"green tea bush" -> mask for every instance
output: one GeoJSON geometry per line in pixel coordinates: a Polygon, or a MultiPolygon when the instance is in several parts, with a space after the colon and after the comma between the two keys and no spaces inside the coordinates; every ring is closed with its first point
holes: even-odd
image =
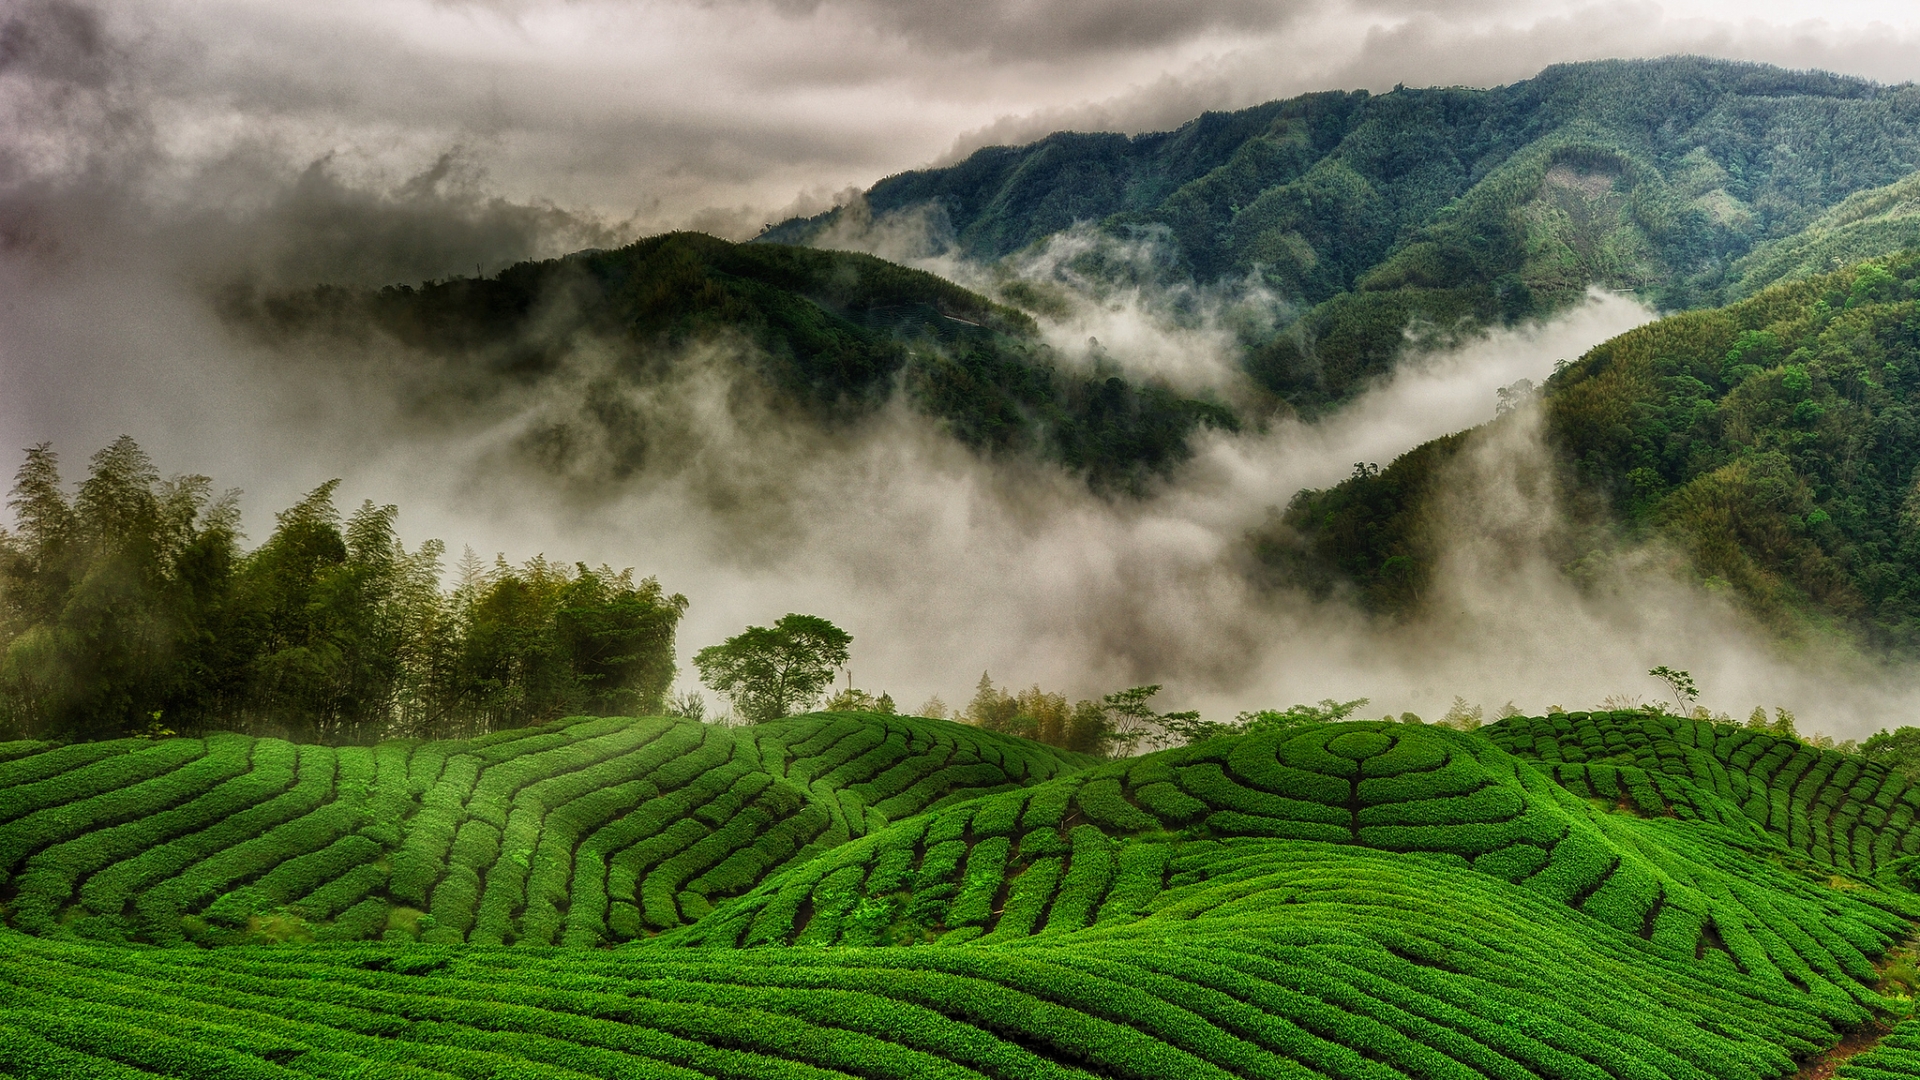
{"type": "Polygon", "coordinates": [[[0,764],[0,882],[14,885],[7,920],[40,933],[79,932],[178,941],[193,917],[238,882],[336,939],[344,930],[324,925],[372,899],[434,914],[427,932],[439,940],[559,942],[598,942],[680,924],[685,913],[748,890],[781,867],[865,834],[893,812],[905,818],[936,803],[1080,768],[1085,758],[944,722],[889,716],[817,715],[736,731],[665,719],[592,718],[444,743],[400,742],[334,751],[238,736],[49,747],[20,746],[0,764]]]}
{"type": "Polygon", "coordinates": [[[1910,847],[1920,851],[1920,837],[1913,828],[1913,807],[1920,790],[1879,763],[1805,745],[1795,739],[1724,724],[1641,712],[1598,713],[1562,733],[1551,718],[1510,718],[1482,729],[1488,740],[1525,758],[1570,760],[1576,750],[1593,757],[1610,746],[1606,756],[1629,757],[1635,764],[1613,770],[1620,782],[1617,795],[1603,766],[1586,767],[1586,779],[1602,798],[1627,798],[1638,812],[1651,816],[1688,814],[1729,826],[1757,829],[1805,855],[1847,873],[1870,876],[1881,872],[1910,847]]]}
{"type": "MultiPolygon", "coordinates": [[[[1892,1006],[1878,995],[1876,963],[1920,915],[1906,887],[1859,871],[1902,849],[1916,802],[1872,764],[1774,746],[1772,737],[1633,713],[1505,720],[1474,733],[1380,721],[1307,726],[1098,765],[949,724],[893,717],[809,716],[735,732],[666,720],[565,722],[503,739],[339,750],[217,738],[173,767],[88,795],[9,867],[11,893],[0,934],[0,1056],[0,1075],[232,1075],[505,1076],[1016,1076],[1777,1078],[1892,1006]],[[946,772],[993,769],[888,824],[865,814],[870,793],[893,799],[946,772]],[[256,948],[138,949],[116,941],[277,942],[256,948]],[[176,783],[153,815],[123,821],[112,809],[176,783]],[[1766,796],[1761,820],[1741,808],[1755,791],[1766,796]]],[[[84,770],[140,751],[130,750],[71,764],[84,770]]]]}

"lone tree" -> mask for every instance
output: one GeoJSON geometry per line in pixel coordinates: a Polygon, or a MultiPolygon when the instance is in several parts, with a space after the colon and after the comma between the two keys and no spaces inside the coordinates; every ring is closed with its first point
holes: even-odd
{"type": "Polygon", "coordinates": [[[1699,695],[1698,688],[1688,671],[1673,668],[1663,665],[1649,670],[1649,675],[1666,683],[1672,692],[1677,712],[1683,716],[1690,715],[1692,703],[1699,695]]]}
{"type": "Polygon", "coordinates": [[[815,616],[789,613],[770,627],[752,627],[720,644],[701,649],[693,659],[704,684],[731,701],[739,716],[751,723],[761,723],[790,715],[818,702],[833,679],[835,670],[848,660],[851,636],[828,621],[815,616]]]}

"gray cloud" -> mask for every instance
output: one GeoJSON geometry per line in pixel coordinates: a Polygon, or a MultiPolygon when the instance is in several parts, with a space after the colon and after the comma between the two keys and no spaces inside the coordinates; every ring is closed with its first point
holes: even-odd
{"type": "Polygon", "coordinates": [[[68,83],[84,87],[99,87],[106,82],[109,60],[107,43],[97,13],[87,6],[57,1],[26,5],[0,23],[0,73],[17,72],[59,83],[68,83]]]}
{"type": "Polygon", "coordinates": [[[1493,0],[1363,0],[1320,18],[1302,18],[1285,33],[1224,40],[1211,52],[1111,92],[1004,114],[959,135],[936,160],[948,164],[983,146],[1022,143],[1061,129],[1130,132],[1165,130],[1207,109],[1241,108],[1279,97],[1321,89],[1389,90],[1394,84],[1496,86],[1528,78],[1550,64],[1596,59],[1699,54],[1839,72],[1890,83],[1920,79],[1920,17],[1893,5],[1828,6],[1813,20],[1789,3],[1771,20],[1763,5],[1699,4],[1692,6],[1632,1],[1586,4],[1522,4],[1493,0]]]}
{"type": "Polygon", "coordinates": [[[1269,33],[1291,22],[1308,5],[1295,0],[1203,0],[1174,4],[1145,0],[936,0],[924,3],[892,3],[887,0],[774,0],[780,9],[812,14],[832,5],[855,11],[873,23],[907,39],[920,49],[954,51],[1006,60],[1055,62],[1072,57],[1181,45],[1204,35],[1223,33],[1269,33]]]}
{"type": "Polygon", "coordinates": [[[1127,0],[1003,0],[902,4],[863,0],[509,0],[496,3],[359,2],[314,6],[154,0],[144,3],[29,0],[6,17],[0,37],[0,183],[67,177],[137,159],[124,183],[172,199],[201,188],[200,170],[241,153],[274,155],[291,172],[321,159],[344,182],[391,189],[457,146],[505,199],[565,206],[651,230],[695,223],[747,235],[806,191],[836,191],[992,143],[1022,141],[1058,128],[1134,131],[1167,129],[1206,109],[1232,108],[1310,89],[1514,81],[1558,60],[1698,51],[1903,80],[1920,68],[1920,20],[1897,6],[1825,5],[1817,22],[1785,0],[1518,4],[1499,0],[1207,0],[1189,5],[1127,0]]]}

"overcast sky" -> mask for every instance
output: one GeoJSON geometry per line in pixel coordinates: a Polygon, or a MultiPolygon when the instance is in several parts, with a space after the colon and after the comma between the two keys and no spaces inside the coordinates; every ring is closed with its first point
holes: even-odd
{"type": "Polygon", "coordinates": [[[82,0],[4,0],[0,48],[0,183],[58,179],[113,167],[138,148],[140,178],[154,198],[247,199],[247,184],[207,184],[206,163],[243,160],[263,178],[321,161],[340,180],[390,189],[454,149],[465,181],[517,201],[541,200],[643,231],[692,224],[739,235],[784,211],[825,206],[836,192],[995,142],[1021,141],[1060,127],[1138,131],[1171,127],[1205,109],[1238,107],[1311,89],[1511,82],[1556,61],[1693,52],[1826,68],[1896,83],[1920,76],[1920,9],[1911,3],[1687,0],[1671,3],[1474,0],[668,0],[331,0],[327,3],[172,0],[89,4],[82,0]]]}

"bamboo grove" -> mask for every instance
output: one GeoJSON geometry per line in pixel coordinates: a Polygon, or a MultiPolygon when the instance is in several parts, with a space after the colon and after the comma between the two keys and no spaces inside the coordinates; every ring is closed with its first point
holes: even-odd
{"type": "Polygon", "coordinates": [[[9,500],[17,530],[0,533],[0,734],[59,740],[107,738],[137,732],[231,730],[334,743],[365,743],[388,737],[468,735],[580,714],[657,712],[674,673],[674,632],[687,600],[627,571],[533,560],[519,566],[463,558],[451,589],[441,586],[443,544],[430,540],[409,551],[396,534],[397,507],[366,503],[342,519],[329,481],[277,516],[274,530],[256,549],[244,550],[236,493],[217,494],[207,476],[163,478],[133,440],[123,437],[93,457],[87,477],[69,494],[51,446],[28,449],[9,500]]]}

